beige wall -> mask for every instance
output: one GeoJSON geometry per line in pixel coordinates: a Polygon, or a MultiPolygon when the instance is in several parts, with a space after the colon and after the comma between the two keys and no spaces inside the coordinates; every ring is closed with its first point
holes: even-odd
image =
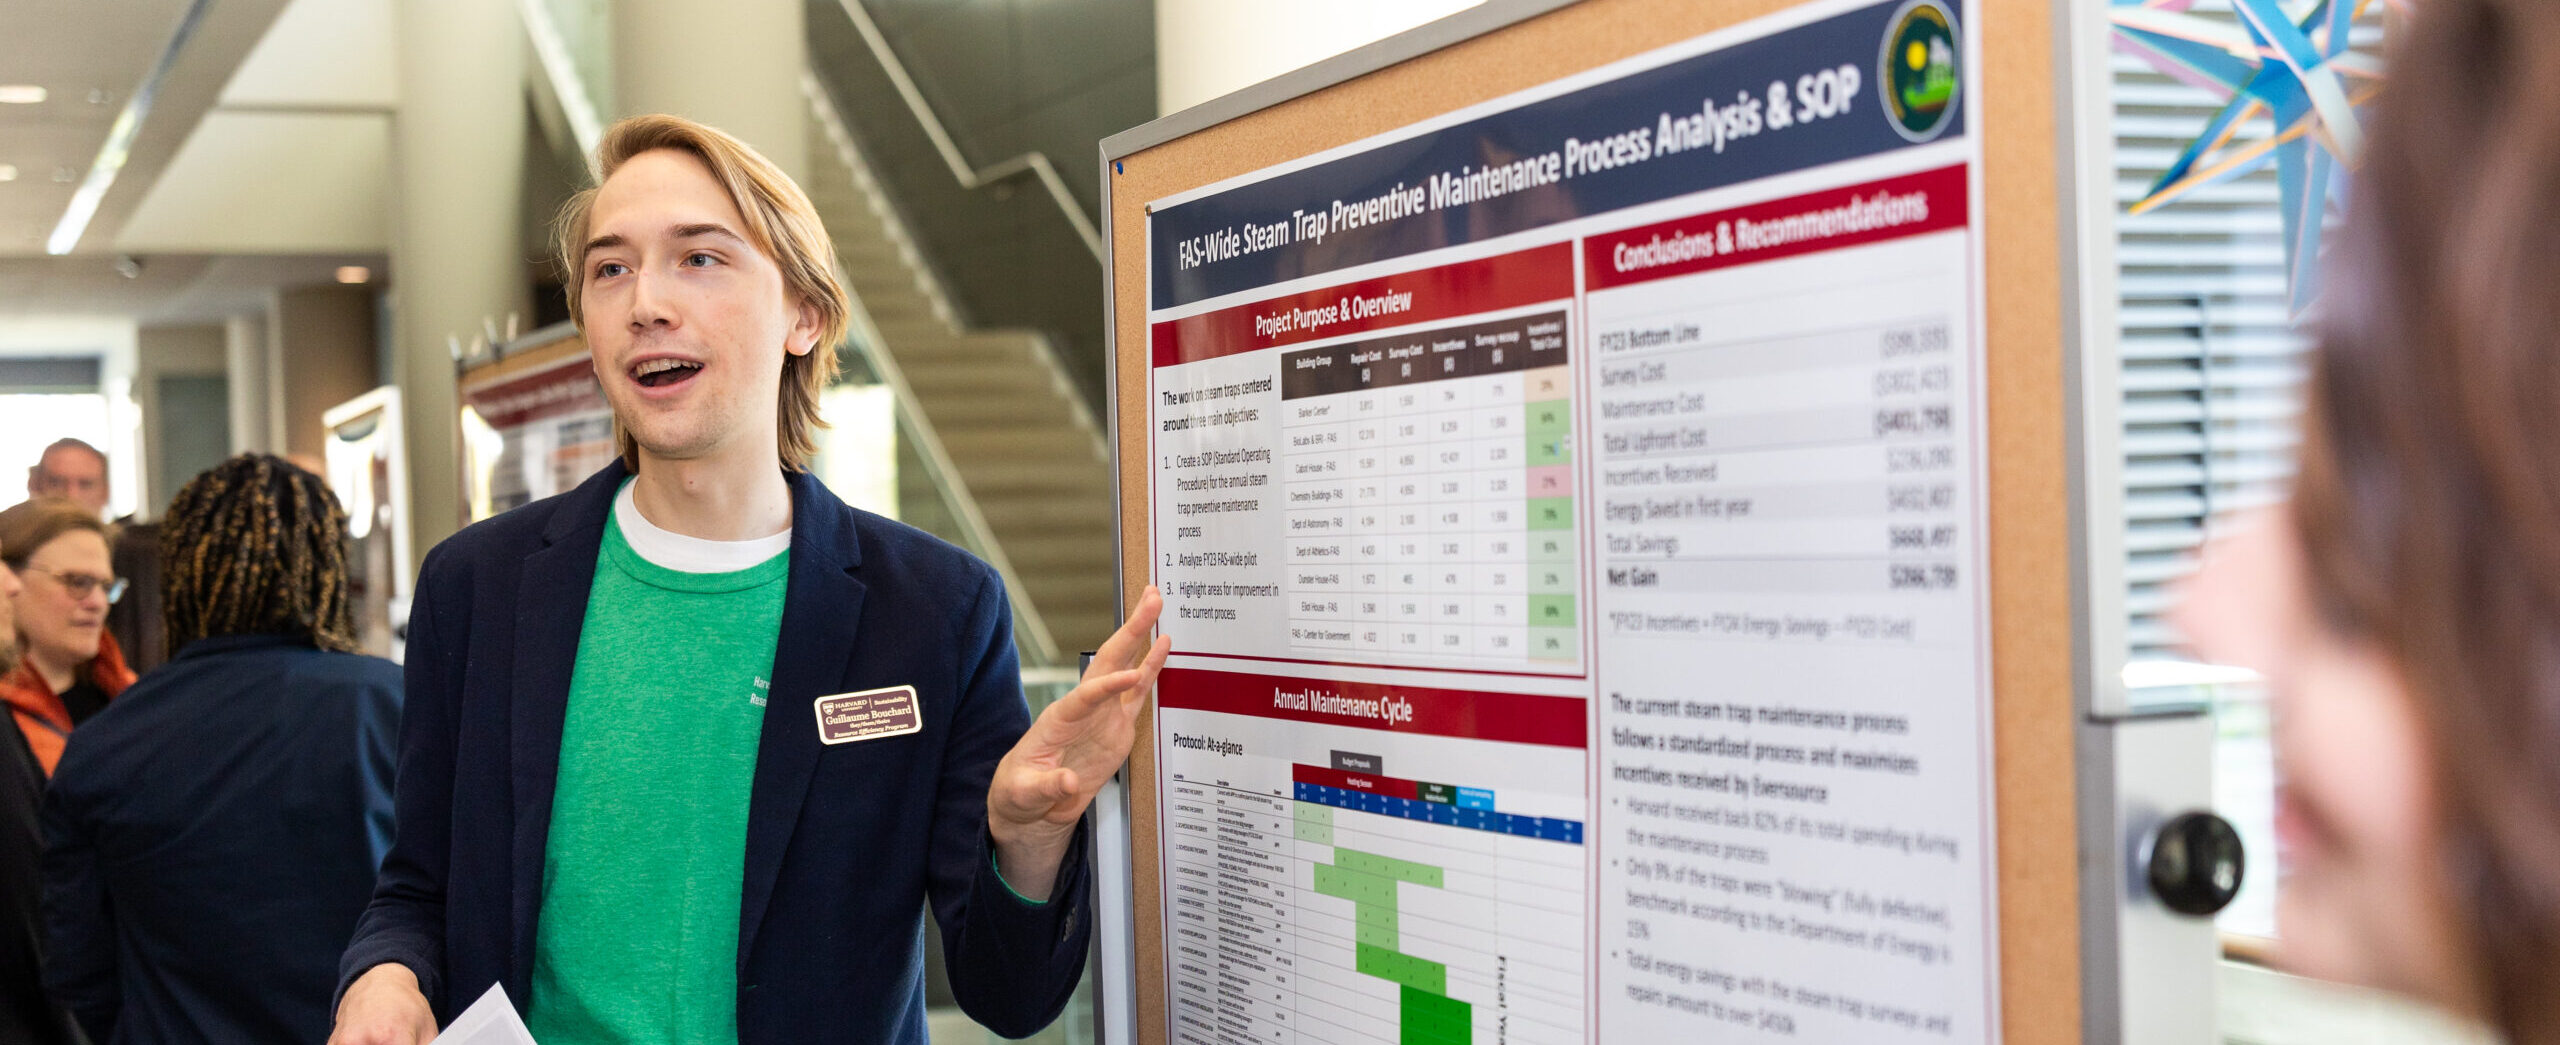
{"type": "Polygon", "coordinates": [[[615,116],[671,112],[721,128],[752,146],[795,179],[807,179],[807,107],[801,99],[799,78],[806,64],[805,11],[799,0],[726,0],[720,3],[638,3],[613,6],[615,116]]]}
{"type": "Polygon", "coordinates": [[[1484,0],[1295,0],[1289,3],[1255,3],[1232,0],[1156,0],[1156,16],[1159,113],[1170,114],[1478,4],[1484,0]]]}
{"type": "Polygon", "coordinates": [[[277,453],[323,455],[325,443],[323,412],[381,384],[377,368],[375,311],[371,289],[364,286],[322,285],[278,292],[272,298],[268,324],[271,401],[282,423],[283,441],[277,453]]]}

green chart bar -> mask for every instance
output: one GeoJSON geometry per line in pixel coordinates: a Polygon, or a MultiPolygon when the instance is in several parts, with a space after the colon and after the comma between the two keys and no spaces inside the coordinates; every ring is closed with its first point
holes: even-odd
{"type": "MultiPolygon", "coordinates": [[[[1314,889],[1320,894],[1346,900],[1355,904],[1355,969],[1360,973],[1399,985],[1400,1045],[1472,1045],[1471,1005],[1447,996],[1447,966],[1402,952],[1397,892],[1400,882],[1439,889],[1443,884],[1442,868],[1336,846],[1334,863],[1312,867],[1314,889]]],[[[1302,815],[1297,826],[1301,838],[1313,834],[1332,835],[1329,814],[1317,822],[1302,815]]]]}
{"type": "Polygon", "coordinates": [[[1471,1045],[1471,1005],[1445,996],[1406,986],[1401,989],[1401,1024],[1400,1045],[1471,1045]]]}

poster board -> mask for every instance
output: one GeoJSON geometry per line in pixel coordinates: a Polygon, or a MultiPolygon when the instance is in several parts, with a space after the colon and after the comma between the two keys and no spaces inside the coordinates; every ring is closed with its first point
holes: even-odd
{"type": "Polygon", "coordinates": [[[2060,1041],[2080,1034],[2071,575],[2052,7],[2032,2],[1592,1],[1489,5],[1104,142],[1124,599],[1161,582],[1175,654],[1130,772],[1139,1041],[2060,1041]]]}
{"type": "Polygon", "coordinates": [[[405,659],[405,637],[414,581],[408,572],[412,542],[409,526],[407,460],[400,390],[385,385],[326,410],[322,418],[327,437],[323,457],[327,482],[348,515],[351,601],[359,651],[398,662],[405,659]]]}
{"type": "Polygon", "coordinates": [[[594,376],[585,344],[568,323],[529,335],[493,361],[468,368],[459,377],[463,502],[469,520],[485,519],[515,507],[568,490],[604,466],[617,453],[611,410],[594,376]]]}

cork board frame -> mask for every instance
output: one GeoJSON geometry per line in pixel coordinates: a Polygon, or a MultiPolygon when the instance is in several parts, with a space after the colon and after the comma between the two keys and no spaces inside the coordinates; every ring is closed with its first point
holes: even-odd
{"type": "MultiPolygon", "coordinates": [[[[1991,625],[2000,1034],[2007,1043],[2078,1042],[2082,1031],[2081,922],[2074,729],[2079,713],[2071,440],[2069,273],[2074,270],[2065,218],[2064,78],[2056,66],[2063,30],[2054,0],[1971,0],[1980,31],[1983,94],[1974,109],[1982,149],[1987,455],[1991,625]]],[[[1102,142],[1111,410],[1122,608],[1132,605],[1149,580],[1149,453],[1145,425],[1121,422],[1146,416],[1146,203],[1365,138],[1790,8],[1795,0],[1496,0],[1102,142]]],[[[1162,890],[1151,723],[1143,718],[1129,781],[1136,1042],[1164,1041],[1162,890]]]]}
{"type": "Polygon", "coordinates": [[[496,350],[492,357],[468,362],[458,368],[457,387],[467,386],[499,379],[557,363],[561,360],[588,352],[584,340],[572,326],[562,323],[535,331],[496,350]]]}

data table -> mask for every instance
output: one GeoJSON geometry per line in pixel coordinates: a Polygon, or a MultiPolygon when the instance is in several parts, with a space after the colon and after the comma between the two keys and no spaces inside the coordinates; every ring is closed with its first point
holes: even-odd
{"type": "Polygon", "coordinates": [[[1355,651],[1519,663],[1573,664],[1579,655],[1576,513],[1567,313],[1550,311],[1292,351],[1281,357],[1282,457],[1278,465],[1285,487],[1290,645],[1298,652],[1355,651]]]}
{"type": "Polygon", "coordinates": [[[1174,962],[1186,971],[1174,1000],[1177,1040],[1189,1043],[1366,1043],[1452,1045],[1583,1042],[1582,823],[1494,810],[1491,792],[1299,765],[1289,793],[1277,794],[1208,781],[1178,781],[1170,788],[1174,962]]]}

